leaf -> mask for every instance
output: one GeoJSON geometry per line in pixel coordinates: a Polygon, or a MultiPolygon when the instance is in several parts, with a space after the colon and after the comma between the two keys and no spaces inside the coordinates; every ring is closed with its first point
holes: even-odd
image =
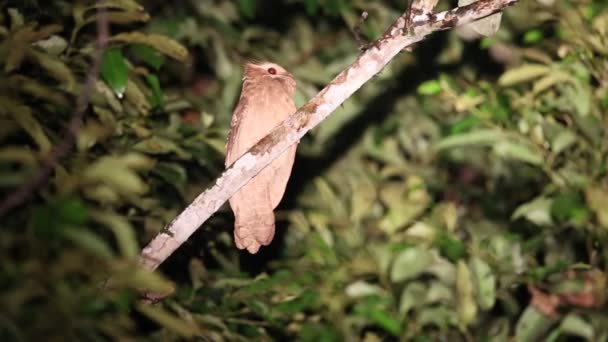
{"type": "Polygon", "coordinates": [[[570,336],[577,336],[582,338],[588,341],[593,341],[595,337],[594,328],[592,324],[578,315],[572,313],[567,315],[562,321],[559,327],[560,331],[570,336]]]}
{"type": "Polygon", "coordinates": [[[147,101],[148,100],[136,82],[129,79],[128,78],[126,87],[124,93],[125,99],[134,106],[137,111],[140,115],[148,115],[150,110],[153,105],[147,101]]]}
{"type": "Polygon", "coordinates": [[[67,108],[69,105],[69,101],[65,94],[55,87],[49,86],[32,78],[21,75],[15,75],[8,78],[10,86],[28,96],[43,100],[62,108],[67,108]]]}
{"type": "MultiPolygon", "coordinates": [[[[499,29],[502,15],[502,11],[482,19],[478,20],[467,25],[475,31],[480,34],[484,36],[491,36],[495,34],[499,29]]],[[[458,6],[465,6],[472,3],[478,0],[458,0],[458,6]]]]}
{"type": "Polygon", "coordinates": [[[464,260],[459,260],[457,264],[457,271],[456,284],[458,304],[457,310],[459,321],[462,327],[465,327],[471,324],[476,318],[478,309],[474,299],[474,293],[473,295],[474,288],[470,270],[464,260]]]}
{"type": "Polygon", "coordinates": [[[563,72],[559,72],[553,71],[534,82],[533,89],[533,94],[536,95],[560,83],[567,82],[571,82],[576,83],[576,79],[572,76],[563,72]]]}
{"type": "Polygon", "coordinates": [[[147,45],[141,44],[134,44],[130,46],[130,51],[139,59],[153,68],[158,71],[165,62],[165,57],[162,55],[155,49],[147,45]]]}
{"type": "Polygon", "coordinates": [[[87,4],[84,2],[76,2],[72,9],[72,13],[75,24],[75,28],[73,32],[71,41],[74,41],[77,34],[82,27],[88,24],[96,21],[98,12],[96,11],[96,7],[111,9],[113,10],[106,13],[107,20],[111,23],[120,23],[145,22],[149,20],[150,16],[145,12],[143,7],[134,0],[105,0],[92,4],[87,4]]]}
{"type": "Polygon", "coordinates": [[[452,125],[450,129],[450,134],[452,135],[456,135],[464,133],[469,131],[473,128],[478,125],[482,122],[477,116],[469,115],[452,125]]]}
{"type": "Polygon", "coordinates": [[[549,318],[541,313],[532,305],[528,305],[528,306],[518,320],[515,330],[515,341],[520,342],[533,342],[542,340],[542,336],[550,327],[554,323],[554,319],[549,318]]]}
{"type": "Polygon", "coordinates": [[[186,62],[189,55],[188,50],[183,45],[172,39],[166,36],[158,34],[147,34],[140,32],[130,32],[126,33],[123,33],[110,37],[109,41],[115,43],[142,44],[154,48],[155,50],[181,62],[186,62]]]}
{"type": "Polygon", "coordinates": [[[306,12],[309,16],[313,16],[316,15],[319,7],[319,0],[305,0],[305,4],[306,12]]]}
{"type": "Polygon", "coordinates": [[[76,80],[70,68],[62,61],[57,57],[31,49],[28,49],[27,56],[32,62],[39,65],[43,69],[52,77],[59,81],[63,89],[69,92],[74,92],[76,89],[76,80]]]}
{"type": "Polygon", "coordinates": [[[314,308],[319,298],[319,294],[317,291],[308,289],[304,291],[298,296],[294,298],[287,301],[282,302],[275,305],[275,309],[276,309],[287,314],[295,314],[299,312],[304,312],[313,308],[314,308]]]}
{"type": "Polygon", "coordinates": [[[527,31],[524,35],[523,40],[524,44],[529,44],[529,45],[537,43],[541,41],[544,37],[544,35],[542,31],[538,29],[532,29],[534,30],[527,31]]]}
{"type": "Polygon", "coordinates": [[[146,75],[146,80],[152,89],[152,95],[149,99],[150,103],[154,109],[162,106],[164,102],[164,95],[162,90],[157,76],[152,74],[146,75]]]}
{"type": "Polygon", "coordinates": [[[589,206],[595,213],[598,223],[606,230],[608,230],[608,211],[605,206],[608,201],[608,189],[607,187],[595,184],[593,184],[587,188],[585,192],[585,196],[586,202],[589,206]]]}
{"type": "Polygon", "coordinates": [[[403,251],[396,256],[392,264],[390,277],[392,282],[399,282],[417,277],[418,275],[422,273],[434,262],[434,256],[430,251],[421,247],[411,247],[403,251]]]}
{"type": "Polygon", "coordinates": [[[565,192],[556,196],[552,203],[551,208],[552,216],[556,218],[560,222],[569,222],[575,224],[583,224],[588,218],[589,212],[583,201],[581,194],[577,192],[565,192]]]}
{"type": "Polygon", "coordinates": [[[464,244],[459,240],[451,238],[448,234],[439,234],[435,240],[435,245],[439,250],[442,256],[453,262],[455,262],[460,259],[466,257],[466,248],[464,244]]]}
{"type": "Polygon", "coordinates": [[[371,296],[357,302],[354,309],[355,313],[366,318],[376,324],[386,331],[396,336],[400,335],[401,329],[401,325],[399,321],[392,316],[390,311],[387,310],[388,300],[382,297],[376,296],[371,296]]]}
{"type": "Polygon", "coordinates": [[[183,166],[177,163],[159,162],[156,166],[152,171],[153,173],[157,175],[169,184],[175,187],[176,189],[183,190],[184,186],[188,180],[187,173],[183,166]]]}
{"type": "Polygon", "coordinates": [[[188,160],[192,158],[191,154],[186,151],[175,142],[169,139],[163,137],[157,136],[153,136],[143,140],[133,146],[133,149],[140,152],[156,155],[161,154],[175,153],[180,158],[188,160]]]}
{"type": "Polygon", "coordinates": [[[548,66],[540,64],[526,64],[509,70],[502,75],[501,76],[498,81],[498,84],[505,87],[512,86],[517,84],[529,82],[537,78],[547,74],[551,71],[551,68],[548,66]]]}
{"type": "Polygon", "coordinates": [[[494,306],[496,299],[496,277],[487,263],[483,260],[477,257],[472,257],[469,263],[472,273],[475,286],[475,295],[477,303],[482,310],[489,310],[494,306]]]}
{"type": "Polygon", "coordinates": [[[505,158],[513,159],[529,163],[534,165],[541,166],[543,163],[543,158],[541,154],[527,144],[522,144],[509,141],[505,140],[497,143],[493,147],[493,151],[499,156],[505,158]]]}
{"type": "Polygon", "coordinates": [[[12,32],[5,44],[11,47],[5,52],[6,54],[5,71],[8,72],[12,71],[20,67],[26,56],[34,50],[30,48],[30,44],[42,39],[44,39],[62,30],[61,25],[50,25],[42,27],[37,30],[36,24],[28,24],[17,29],[12,32]]]}
{"type": "Polygon", "coordinates": [[[27,132],[32,139],[38,146],[41,152],[45,154],[50,152],[52,145],[41,124],[34,116],[31,108],[15,101],[11,98],[0,96],[0,113],[6,116],[10,115],[13,119],[23,130],[27,132]]]}
{"type": "Polygon", "coordinates": [[[250,19],[254,17],[255,16],[256,4],[256,0],[238,0],[239,7],[241,12],[245,17],[250,19]]]}
{"type": "Polygon", "coordinates": [[[110,187],[121,194],[130,195],[139,195],[148,191],[148,186],[136,172],[134,168],[129,165],[126,158],[105,156],[99,159],[89,166],[84,172],[84,178],[89,182],[100,182],[110,187]]]}
{"type": "Polygon", "coordinates": [[[562,130],[553,138],[551,142],[551,146],[552,152],[556,155],[558,155],[573,145],[577,143],[578,138],[576,134],[569,130],[562,130]]]}
{"type": "Polygon", "coordinates": [[[435,95],[441,92],[442,88],[440,82],[437,80],[430,80],[424,82],[418,86],[417,91],[419,94],[424,95],[435,95]]]}
{"type": "Polygon", "coordinates": [[[161,326],[185,338],[190,339],[201,334],[199,327],[194,324],[189,320],[185,320],[172,314],[160,307],[142,304],[137,304],[136,309],[145,316],[151,320],[156,322],[161,326]]]}
{"type": "Polygon", "coordinates": [[[38,47],[43,50],[48,54],[55,56],[59,56],[61,54],[67,49],[68,45],[67,40],[62,37],[58,35],[53,35],[45,39],[36,41],[31,45],[38,47]]]}
{"type": "Polygon", "coordinates": [[[402,292],[399,306],[399,310],[400,314],[405,315],[413,308],[417,308],[422,306],[427,300],[426,297],[428,289],[422,282],[414,282],[405,286],[402,292]]]}
{"type": "Polygon", "coordinates": [[[486,145],[495,143],[504,138],[504,134],[501,130],[493,129],[481,129],[464,133],[463,134],[451,135],[442,139],[436,144],[436,148],[440,150],[455,147],[471,145],[486,145]]]}
{"type": "Polygon", "coordinates": [[[361,280],[359,280],[350,284],[345,288],[345,292],[349,297],[356,298],[364,297],[372,295],[380,295],[383,291],[381,287],[369,283],[361,280]]]}
{"type": "Polygon", "coordinates": [[[530,221],[538,225],[544,225],[548,226],[553,224],[551,213],[551,208],[553,201],[552,199],[540,196],[536,198],[531,201],[521,204],[512,214],[511,219],[525,218],[530,221]]]}
{"type": "Polygon", "coordinates": [[[118,98],[122,98],[127,86],[129,70],[122,52],[119,48],[111,48],[104,51],[103,58],[101,65],[101,75],[108,85],[114,92],[118,98]]]}
{"type": "Polygon", "coordinates": [[[11,163],[18,163],[23,165],[32,167],[37,166],[38,162],[34,151],[27,147],[23,146],[4,146],[0,151],[0,162],[11,163]]]}
{"type": "Polygon", "coordinates": [[[87,230],[79,229],[73,228],[75,229],[66,229],[62,234],[69,240],[70,240],[84,249],[89,251],[101,258],[106,259],[111,259],[115,256],[111,249],[102,238],[95,234],[87,230]]]}
{"type": "Polygon", "coordinates": [[[126,218],[115,213],[96,210],[90,211],[90,216],[92,220],[106,226],[111,229],[116,239],[120,251],[123,256],[127,258],[135,258],[139,252],[139,245],[136,238],[134,229],[126,218]]]}
{"type": "Polygon", "coordinates": [[[84,204],[80,199],[72,197],[51,199],[44,205],[35,208],[32,218],[32,225],[36,234],[45,239],[51,239],[64,238],[67,230],[81,229],[81,226],[85,225],[88,220],[88,211],[84,204]]]}

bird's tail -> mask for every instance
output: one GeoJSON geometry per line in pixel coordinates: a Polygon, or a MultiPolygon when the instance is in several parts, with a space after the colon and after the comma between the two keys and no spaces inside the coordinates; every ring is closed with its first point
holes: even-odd
{"type": "Polygon", "coordinates": [[[271,209],[268,213],[262,214],[258,213],[254,216],[243,217],[239,214],[235,219],[235,225],[234,236],[236,246],[240,249],[247,249],[251,254],[255,254],[261,246],[270,244],[274,236],[275,230],[275,220],[273,211],[271,209]]]}

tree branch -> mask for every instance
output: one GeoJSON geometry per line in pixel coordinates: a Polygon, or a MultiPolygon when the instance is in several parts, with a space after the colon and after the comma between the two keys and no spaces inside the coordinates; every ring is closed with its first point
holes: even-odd
{"type": "Polygon", "coordinates": [[[364,52],[348,67],[306,104],[300,108],[236,161],[216,180],[214,185],[202,193],[169,224],[142,250],[139,262],[144,269],[154,270],[165,260],[183,243],[214,213],[236,192],[289,147],[297,142],[309,131],[325,119],[339,106],[363,85],[384,68],[399,52],[433,32],[448,29],[475,21],[500,11],[520,0],[481,0],[471,4],[436,14],[424,11],[411,12],[411,18],[406,12],[368,49],[364,52]]]}

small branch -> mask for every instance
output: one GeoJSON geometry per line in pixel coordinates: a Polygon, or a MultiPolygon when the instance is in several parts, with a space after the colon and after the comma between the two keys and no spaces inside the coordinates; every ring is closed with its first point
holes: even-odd
{"type": "Polygon", "coordinates": [[[448,29],[477,20],[498,12],[520,0],[480,0],[472,4],[436,14],[428,13],[404,13],[396,21],[373,46],[366,50],[346,69],[306,104],[299,109],[236,161],[216,180],[214,185],[202,193],[169,224],[142,250],[139,261],[141,266],[148,270],[154,270],[165,260],[183,243],[214,213],[235,193],[266,166],[279,156],[290,146],[296,143],[309,131],[325,119],[339,106],[363,85],[379,72],[403,49],[423,39],[432,32],[448,29]],[[406,22],[411,22],[411,27],[406,31],[406,22]]]}
{"type": "Polygon", "coordinates": [[[365,21],[368,17],[368,12],[365,11],[361,13],[361,16],[357,24],[351,30],[355,39],[360,50],[364,51],[368,48],[369,42],[362,36],[361,27],[365,21]]]}
{"type": "Polygon", "coordinates": [[[65,138],[57,145],[54,148],[43,161],[41,167],[41,171],[34,177],[5,198],[0,204],[0,218],[8,213],[15,208],[25,203],[48,179],[51,175],[54,168],[60,159],[67,155],[74,142],[78,132],[82,124],[84,114],[88,106],[91,94],[98,76],[103,52],[107,43],[109,35],[109,25],[106,10],[101,6],[97,6],[97,34],[96,49],[93,54],[92,63],[91,67],[87,75],[84,88],[79,95],[76,101],[76,109],[66,129],[65,138]]]}

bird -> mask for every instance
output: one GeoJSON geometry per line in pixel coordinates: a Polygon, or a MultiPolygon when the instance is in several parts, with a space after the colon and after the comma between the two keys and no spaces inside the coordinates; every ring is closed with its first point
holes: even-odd
{"type": "MultiPolygon", "coordinates": [[[[232,115],[226,148],[225,166],[228,167],[256,143],[297,109],[293,99],[296,89],[296,81],[293,75],[277,64],[265,61],[250,61],[243,65],[244,70],[241,93],[232,115]]],[[[235,217],[234,232],[235,245],[240,249],[245,249],[252,254],[257,253],[261,246],[266,246],[272,241],[275,233],[275,221],[274,210],[283,197],[295,159],[297,144],[294,144],[253,178],[228,200],[235,217]]]]}

